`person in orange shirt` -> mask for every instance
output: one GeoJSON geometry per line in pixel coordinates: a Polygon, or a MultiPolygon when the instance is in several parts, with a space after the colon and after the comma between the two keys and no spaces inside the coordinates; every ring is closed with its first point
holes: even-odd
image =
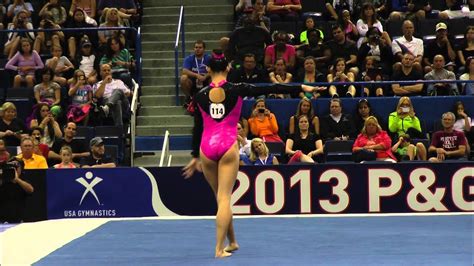
{"type": "Polygon", "coordinates": [[[277,120],[274,114],[269,111],[266,107],[264,99],[257,99],[253,107],[253,110],[251,116],[248,121],[251,133],[256,136],[264,140],[264,142],[283,142],[278,133],[279,128],[277,122],[277,120]]]}
{"type": "Polygon", "coordinates": [[[47,169],[48,167],[46,160],[43,156],[34,153],[34,145],[33,140],[32,138],[28,136],[29,137],[24,137],[22,138],[20,146],[21,150],[21,154],[17,156],[17,160],[18,159],[23,161],[25,165],[24,169],[47,169]]]}

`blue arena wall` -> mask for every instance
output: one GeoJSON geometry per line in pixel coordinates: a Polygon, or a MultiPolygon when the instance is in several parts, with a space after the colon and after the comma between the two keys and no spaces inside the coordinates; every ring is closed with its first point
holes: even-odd
{"type": "MultiPolygon", "coordinates": [[[[264,167],[252,166],[241,167],[233,194],[233,210],[235,214],[245,215],[298,214],[396,213],[441,212],[474,212],[474,162],[453,162],[440,164],[420,163],[398,163],[297,165],[271,166],[264,167]]],[[[35,184],[37,189],[27,204],[27,212],[33,210],[35,214],[29,213],[26,221],[67,218],[104,217],[127,217],[193,215],[215,215],[216,205],[212,191],[200,173],[189,179],[183,179],[180,167],[165,168],[68,169],[39,171],[30,172],[30,180],[36,178],[35,184]]]]}

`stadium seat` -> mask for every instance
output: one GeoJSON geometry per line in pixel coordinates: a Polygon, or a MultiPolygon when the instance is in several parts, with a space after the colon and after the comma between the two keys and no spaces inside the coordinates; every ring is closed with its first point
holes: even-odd
{"type": "Polygon", "coordinates": [[[113,161],[117,164],[118,162],[118,151],[119,149],[117,145],[105,145],[105,153],[106,155],[111,157],[113,161]]]}
{"type": "Polygon", "coordinates": [[[460,35],[464,35],[467,27],[466,26],[468,25],[469,21],[467,18],[460,18],[456,19],[451,19],[448,21],[447,22],[448,26],[448,30],[450,34],[450,35],[455,36],[460,35]]]}
{"type": "Polygon", "coordinates": [[[329,140],[325,142],[324,146],[324,150],[327,162],[334,161],[352,161],[352,147],[354,143],[354,140],[340,141],[329,140]]]}
{"type": "Polygon", "coordinates": [[[312,0],[301,0],[302,9],[301,11],[303,15],[302,16],[303,20],[307,19],[306,18],[306,17],[311,16],[317,20],[321,20],[323,19],[323,15],[326,9],[325,5],[325,1],[319,0],[318,1],[312,0]]]}
{"type": "Polygon", "coordinates": [[[94,129],[93,127],[81,126],[77,126],[76,130],[76,134],[75,138],[82,139],[86,141],[87,143],[93,138],[95,134],[94,129]]]}

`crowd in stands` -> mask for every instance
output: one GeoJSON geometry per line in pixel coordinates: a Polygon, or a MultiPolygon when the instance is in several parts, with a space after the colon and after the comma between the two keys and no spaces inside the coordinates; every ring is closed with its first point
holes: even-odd
{"type": "MultiPolygon", "coordinates": [[[[448,107],[438,121],[440,133],[427,136],[421,127],[409,97],[430,96],[474,96],[471,83],[454,83],[441,81],[474,80],[474,64],[472,60],[474,53],[474,1],[446,0],[432,5],[431,1],[412,1],[326,0],[321,10],[310,10],[311,1],[297,0],[236,0],[235,13],[235,28],[230,35],[221,38],[220,45],[231,65],[227,79],[232,82],[263,83],[305,83],[330,82],[329,86],[320,86],[315,93],[297,93],[285,95],[267,95],[256,100],[249,117],[242,118],[240,138],[242,164],[272,164],[275,160],[270,157],[264,160],[262,156],[270,156],[260,144],[269,145],[270,151],[276,142],[284,143],[279,162],[324,162],[324,146],[327,141],[342,141],[351,143],[354,161],[378,160],[397,161],[414,159],[436,161],[468,157],[472,143],[473,124],[468,115],[459,110],[450,111],[448,107]],[[355,98],[361,97],[401,96],[397,109],[387,117],[378,117],[370,106],[370,98],[360,100],[355,114],[343,113],[341,97],[355,98]],[[265,106],[265,99],[281,99],[296,98],[301,100],[298,110],[290,119],[289,128],[279,129],[278,124],[279,119],[265,106]],[[330,113],[319,118],[312,113],[311,101],[323,97],[330,98],[330,113]],[[400,83],[370,83],[365,85],[351,84],[356,81],[413,81],[400,83]],[[422,80],[438,82],[418,83],[422,80]],[[457,28],[453,25],[462,25],[462,29],[457,28]],[[257,139],[254,146],[252,136],[257,139]]],[[[186,58],[181,79],[181,87],[186,89],[188,111],[192,112],[192,95],[199,89],[189,85],[199,82],[205,85],[208,79],[204,66],[206,60],[205,43],[199,39],[194,54],[186,58]]]]}
{"type": "MultiPolygon", "coordinates": [[[[109,144],[107,140],[88,135],[75,138],[77,125],[84,127],[105,126],[115,126],[119,133],[113,136],[119,138],[121,142],[129,126],[130,106],[129,102],[136,84],[133,78],[135,70],[135,60],[132,54],[135,49],[135,33],[130,30],[99,29],[119,27],[138,27],[141,22],[141,1],[129,0],[2,0],[0,4],[0,30],[21,30],[0,33],[0,54],[2,81],[1,90],[5,92],[2,98],[4,102],[0,114],[0,136],[8,149],[24,161],[26,168],[69,168],[83,166],[115,166],[118,158],[104,157],[104,144],[109,144]],[[24,93],[30,103],[26,105],[28,110],[23,110],[23,105],[19,106],[22,116],[17,116],[17,106],[9,100],[20,91],[24,93]],[[40,31],[25,31],[36,29],[40,31]]],[[[124,150],[114,152],[122,158],[124,150]]],[[[118,143],[119,148],[123,149],[124,143],[118,143]]]]}

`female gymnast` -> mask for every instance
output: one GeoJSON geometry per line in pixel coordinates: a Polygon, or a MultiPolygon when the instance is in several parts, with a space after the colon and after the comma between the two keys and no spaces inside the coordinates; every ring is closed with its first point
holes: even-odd
{"type": "Polygon", "coordinates": [[[239,165],[239,150],[237,142],[237,124],[239,120],[244,96],[256,96],[271,93],[288,93],[301,89],[307,92],[313,92],[317,88],[306,85],[291,86],[282,84],[275,84],[265,87],[256,87],[252,85],[243,83],[235,84],[225,81],[230,68],[228,63],[221,51],[215,50],[208,68],[212,81],[210,85],[199,91],[195,97],[197,107],[194,115],[195,121],[193,132],[193,159],[183,169],[183,175],[187,178],[191,177],[196,170],[202,171],[207,181],[210,185],[215,195],[217,202],[216,227],[216,237],[215,258],[221,258],[231,256],[231,252],[239,249],[234,232],[231,207],[230,203],[232,191],[237,176],[239,165]],[[226,235],[229,241],[229,245],[224,247],[226,235]]]}

